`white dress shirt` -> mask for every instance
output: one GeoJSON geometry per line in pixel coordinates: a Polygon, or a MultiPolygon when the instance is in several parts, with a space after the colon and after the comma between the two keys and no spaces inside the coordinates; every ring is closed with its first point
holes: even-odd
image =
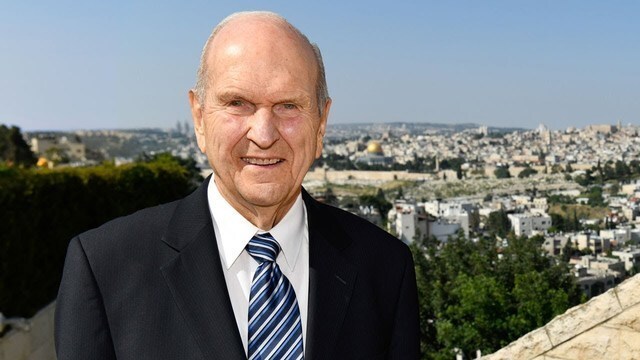
{"type": "Polygon", "coordinates": [[[209,208],[211,213],[218,248],[225,278],[236,321],[246,353],[248,353],[248,311],[251,283],[258,264],[248,253],[245,248],[252,237],[257,233],[269,232],[277,241],[280,245],[281,251],[276,261],[282,272],[290,281],[295,291],[301,315],[303,339],[303,349],[306,344],[306,332],[309,282],[309,241],[306,209],[300,194],[292,207],[278,224],[271,229],[260,229],[252,224],[233,208],[221,195],[213,179],[209,183],[207,192],[209,208]]]}

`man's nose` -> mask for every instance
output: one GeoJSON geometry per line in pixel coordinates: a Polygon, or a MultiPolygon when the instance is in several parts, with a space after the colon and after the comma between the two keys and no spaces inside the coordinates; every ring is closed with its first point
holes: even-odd
{"type": "Polygon", "coordinates": [[[260,108],[251,116],[248,123],[249,127],[247,134],[247,138],[258,146],[259,148],[264,149],[271,147],[280,137],[276,122],[276,117],[273,113],[270,108],[260,108]]]}

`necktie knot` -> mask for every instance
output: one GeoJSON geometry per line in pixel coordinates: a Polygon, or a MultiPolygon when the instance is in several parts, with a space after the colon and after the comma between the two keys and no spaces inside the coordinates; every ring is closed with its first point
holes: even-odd
{"type": "Polygon", "coordinates": [[[246,248],[248,252],[257,262],[261,264],[266,261],[275,262],[278,255],[280,251],[280,247],[277,241],[268,233],[262,234],[257,234],[252,237],[248,244],[246,248]]]}

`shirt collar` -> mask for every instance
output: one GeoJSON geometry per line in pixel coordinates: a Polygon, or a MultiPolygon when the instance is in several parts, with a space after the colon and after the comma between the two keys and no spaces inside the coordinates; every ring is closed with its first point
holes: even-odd
{"type": "Polygon", "coordinates": [[[220,237],[218,241],[225,268],[229,269],[244,250],[250,239],[257,233],[269,232],[278,242],[287,264],[291,271],[295,271],[296,260],[301,249],[301,245],[307,236],[306,210],[300,193],[292,207],[278,224],[271,229],[260,229],[247,220],[224,199],[215,184],[215,178],[209,182],[207,193],[210,211],[214,225],[217,229],[220,237]]]}

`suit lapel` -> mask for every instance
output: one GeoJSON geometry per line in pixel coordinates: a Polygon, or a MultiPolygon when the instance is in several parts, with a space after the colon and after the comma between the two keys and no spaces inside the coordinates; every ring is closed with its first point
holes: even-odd
{"type": "Polygon", "coordinates": [[[350,300],[357,274],[354,266],[344,259],[342,251],[350,242],[349,237],[339,229],[331,225],[336,224],[304,190],[303,195],[308,213],[310,257],[309,262],[310,289],[309,294],[307,337],[305,355],[305,359],[309,360],[330,358],[345,317],[350,300]]]}
{"type": "Polygon", "coordinates": [[[195,192],[184,199],[178,205],[163,241],[177,251],[176,257],[166,264],[161,270],[174,299],[199,346],[204,358],[209,359],[247,359],[237,327],[224,276],[217,247],[206,196],[208,183],[207,179],[195,192]]]}
{"type": "MultiPolygon", "coordinates": [[[[177,252],[176,257],[163,266],[161,270],[174,299],[199,346],[204,358],[211,359],[247,359],[237,327],[219,256],[207,201],[206,191],[209,179],[178,204],[163,241],[177,252]]],[[[355,282],[357,273],[353,265],[343,258],[342,250],[351,243],[349,237],[335,226],[330,225],[336,222],[303,190],[303,198],[308,212],[310,253],[309,266],[310,282],[305,360],[330,358],[346,314],[355,282]]]]}

